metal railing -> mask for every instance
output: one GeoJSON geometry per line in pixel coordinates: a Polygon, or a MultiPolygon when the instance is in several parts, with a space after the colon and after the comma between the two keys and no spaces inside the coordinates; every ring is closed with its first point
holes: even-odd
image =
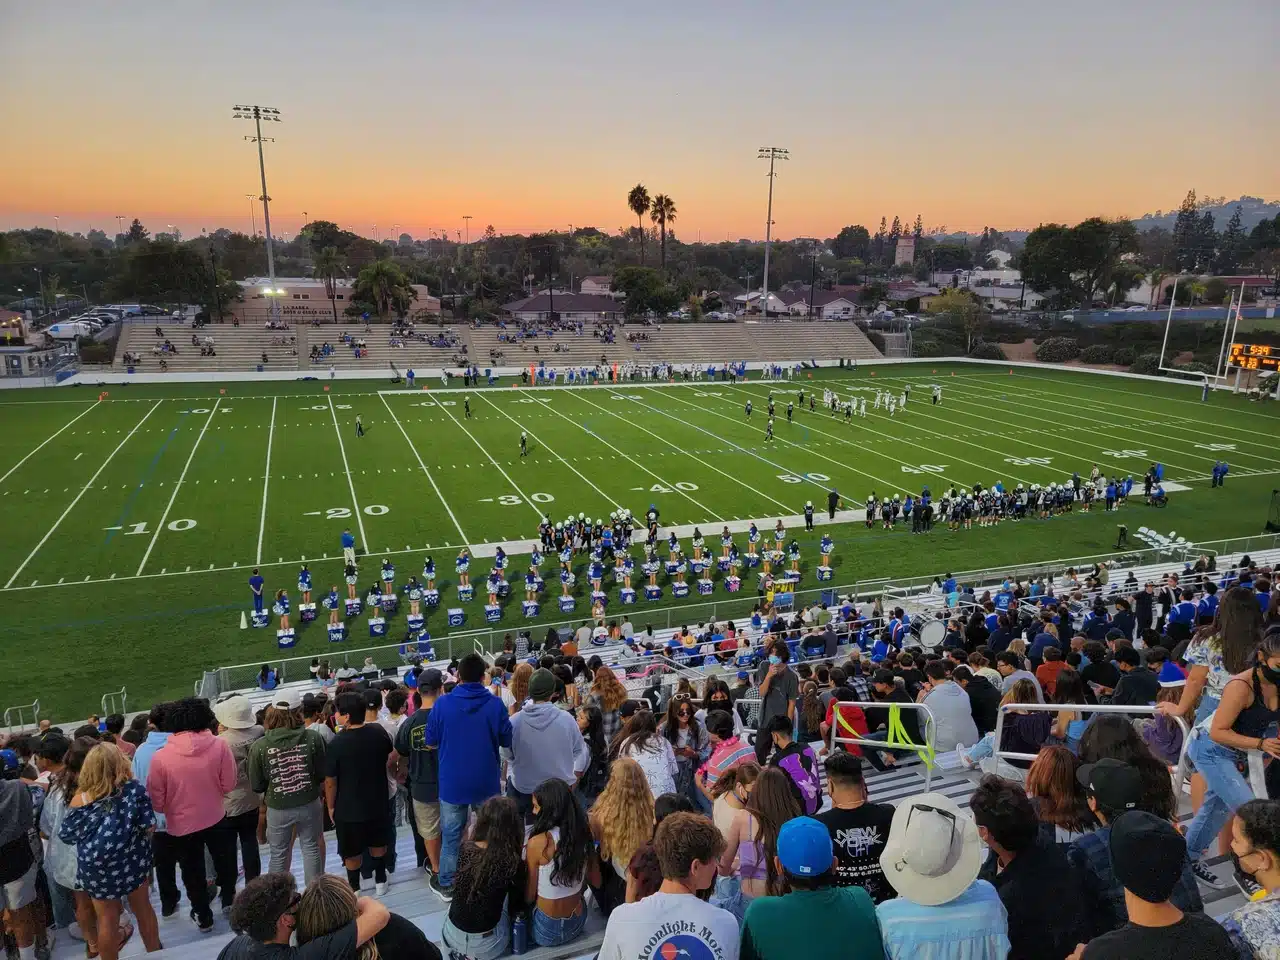
{"type": "Polygon", "coordinates": [[[40,702],[37,698],[32,704],[14,706],[5,709],[3,716],[4,726],[9,733],[20,732],[30,729],[37,729],[40,710],[40,702]],[[31,720],[28,722],[23,718],[29,714],[31,720]]]}
{"type": "Polygon", "coordinates": [[[126,688],[122,687],[119,691],[111,692],[104,694],[101,699],[101,715],[105,717],[115,714],[127,715],[127,697],[126,688]]]}
{"type": "MultiPolygon", "coordinates": [[[[1038,755],[1000,749],[1005,714],[1012,710],[1057,713],[1066,712],[1154,717],[1158,714],[1155,706],[1068,704],[1036,704],[1002,704],[998,712],[996,726],[993,732],[995,748],[993,757],[998,760],[1018,760],[1035,761],[1038,755]]],[[[1191,729],[1181,716],[1172,716],[1182,734],[1182,744],[1173,776],[1174,797],[1180,796],[1183,783],[1186,777],[1187,755],[1191,737],[1191,729]]]]}
{"type": "Polygon", "coordinates": [[[852,745],[873,749],[916,752],[925,765],[925,793],[931,789],[933,771],[936,764],[935,738],[936,724],[931,710],[923,703],[909,703],[862,701],[835,701],[829,747],[833,751],[837,744],[852,745]],[[885,737],[891,736],[895,720],[899,718],[901,709],[910,709],[922,714],[924,720],[923,733],[925,742],[921,744],[894,742],[856,736],[850,737],[837,735],[841,712],[844,707],[858,707],[864,711],[868,708],[889,710],[889,725],[885,737]]]}

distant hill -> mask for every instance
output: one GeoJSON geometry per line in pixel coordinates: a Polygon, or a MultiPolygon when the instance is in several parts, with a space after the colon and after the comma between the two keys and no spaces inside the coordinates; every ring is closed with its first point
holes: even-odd
{"type": "MultiPolygon", "coordinates": [[[[1242,226],[1246,232],[1251,230],[1264,219],[1272,219],[1280,214],[1280,202],[1269,202],[1257,197],[1243,196],[1238,199],[1222,202],[1215,201],[1200,207],[1200,211],[1208,210],[1213,213],[1216,227],[1220,231],[1233,214],[1236,206],[1241,206],[1242,226]]],[[[1139,232],[1158,227],[1171,230],[1178,212],[1176,207],[1169,211],[1157,211],[1132,220],[1139,232]]]]}

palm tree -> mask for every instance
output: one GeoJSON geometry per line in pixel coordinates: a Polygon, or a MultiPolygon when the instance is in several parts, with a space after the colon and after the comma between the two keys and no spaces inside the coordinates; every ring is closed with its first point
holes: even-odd
{"type": "Polygon", "coordinates": [[[627,200],[628,206],[637,217],[639,225],[640,251],[641,266],[644,266],[644,236],[643,217],[650,210],[651,204],[650,196],[644,185],[639,183],[628,192],[627,200]]]}
{"type": "Polygon", "coordinates": [[[1152,288],[1151,301],[1148,306],[1158,306],[1160,297],[1160,287],[1163,281],[1168,275],[1168,271],[1161,267],[1156,267],[1149,270],[1148,278],[1152,288]]]}
{"type": "Polygon", "coordinates": [[[417,295],[405,273],[393,263],[387,260],[378,260],[363,269],[358,276],[353,294],[353,299],[363,299],[373,303],[382,322],[387,320],[393,308],[402,314],[407,311],[408,305],[417,295]]]}
{"type": "Polygon", "coordinates": [[[336,281],[339,275],[345,271],[345,265],[336,247],[327,245],[314,255],[313,262],[313,277],[322,280],[325,288],[326,296],[330,299],[333,315],[335,326],[338,322],[336,307],[336,281]]]}
{"type": "Polygon", "coordinates": [[[653,197],[650,215],[651,221],[659,226],[660,234],[661,267],[665,274],[665,245],[667,225],[676,219],[677,211],[673,200],[665,194],[658,194],[653,197]]]}

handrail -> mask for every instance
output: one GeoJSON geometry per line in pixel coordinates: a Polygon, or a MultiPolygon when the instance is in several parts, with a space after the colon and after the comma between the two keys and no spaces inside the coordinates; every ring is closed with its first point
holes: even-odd
{"type": "Polygon", "coordinates": [[[40,702],[37,698],[33,703],[5,708],[3,718],[6,729],[12,732],[15,725],[19,732],[26,729],[28,725],[23,720],[23,711],[31,711],[32,717],[30,727],[38,728],[38,721],[40,710],[40,702]],[[16,721],[13,719],[16,712],[16,721]]]}
{"type": "Polygon", "coordinates": [[[837,724],[833,722],[830,733],[830,749],[834,750],[837,744],[854,745],[885,750],[911,750],[919,755],[925,764],[925,792],[930,791],[934,765],[936,723],[930,708],[923,703],[907,703],[864,701],[834,701],[833,721],[840,719],[840,710],[845,707],[872,708],[877,709],[908,708],[924,714],[925,722],[925,743],[908,745],[888,743],[884,741],[858,737],[837,737],[837,724]]]}
{"type": "MultiPolygon", "coordinates": [[[[1049,712],[1068,712],[1157,716],[1156,706],[1068,704],[1036,704],[1002,704],[998,710],[996,726],[993,733],[996,748],[993,756],[997,759],[1014,759],[1034,761],[1039,755],[1000,750],[1004,715],[1011,710],[1049,712]]],[[[1180,728],[1183,740],[1175,770],[1173,784],[1175,797],[1179,796],[1186,773],[1187,754],[1191,737],[1191,729],[1183,718],[1176,715],[1172,717],[1180,728]]]]}
{"type": "Polygon", "coordinates": [[[101,699],[101,710],[103,717],[115,714],[127,715],[127,696],[126,687],[122,686],[120,690],[104,694],[101,699]],[[118,709],[116,707],[118,697],[118,709]]]}

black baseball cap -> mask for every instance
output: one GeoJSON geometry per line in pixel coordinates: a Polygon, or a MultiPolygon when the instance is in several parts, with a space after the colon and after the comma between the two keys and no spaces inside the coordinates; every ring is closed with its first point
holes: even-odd
{"type": "Polygon", "coordinates": [[[1180,878],[1187,859],[1186,841],[1170,822],[1146,811],[1134,810],[1117,818],[1111,826],[1109,845],[1113,872],[1123,887],[1144,901],[1157,904],[1167,902],[1180,878]]]}
{"type": "Polygon", "coordinates": [[[1141,799],[1143,786],[1140,774],[1137,769],[1113,758],[1103,758],[1093,764],[1082,765],[1077,771],[1077,779],[1089,795],[1093,796],[1099,805],[1110,811],[1121,813],[1134,810],[1141,799]]]}
{"type": "Polygon", "coordinates": [[[418,685],[420,690],[431,691],[439,691],[443,686],[443,673],[438,669],[432,667],[422,671],[418,679],[418,685]]]}

